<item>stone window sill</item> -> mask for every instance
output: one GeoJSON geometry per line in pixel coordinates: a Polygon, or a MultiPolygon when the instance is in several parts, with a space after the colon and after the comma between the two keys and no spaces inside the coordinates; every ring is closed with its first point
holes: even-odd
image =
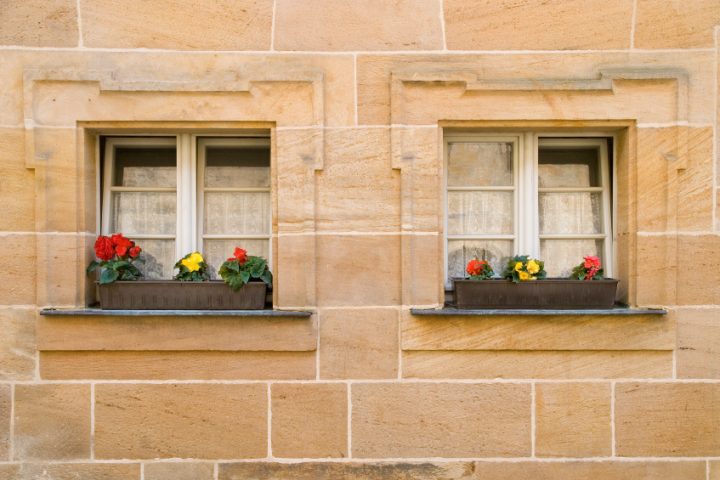
{"type": "Polygon", "coordinates": [[[620,306],[608,309],[459,309],[451,307],[447,307],[436,309],[426,309],[412,308],[410,311],[412,315],[419,316],[576,316],[581,315],[588,316],[640,316],[655,315],[662,316],[667,314],[667,310],[658,308],[631,308],[620,306]]]}
{"type": "Polygon", "coordinates": [[[124,317],[133,316],[137,317],[180,316],[236,317],[287,317],[306,318],[311,316],[313,312],[300,310],[276,310],[272,309],[256,310],[106,310],[95,308],[65,309],[46,308],[40,311],[40,315],[47,316],[120,316],[124,317]]]}

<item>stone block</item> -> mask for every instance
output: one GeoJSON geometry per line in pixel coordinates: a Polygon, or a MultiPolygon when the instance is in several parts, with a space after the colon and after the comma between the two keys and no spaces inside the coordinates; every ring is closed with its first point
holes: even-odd
{"type": "MultiPolygon", "coordinates": [[[[676,237],[663,235],[655,236],[638,235],[636,239],[637,250],[635,258],[636,266],[635,273],[636,298],[635,302],[637,306],[645,307],[673,305],[677,303],[678,292],[677,277],[679,271],[677,263],[677,248],[676,237]]],[[[688,268],[692,258],[683,255],[684,268],[688,268]]]]}
{"type": "Polygon", "coordinates": [[[716,456],[720,454],[720,384],[686,383],[618,383],[615,389],[615,414],[616,450],[618,456],[674,456],[683,457],[706,456],[716,456]]]}
{"type": "Polygon", "coordinates": [[[41,47],[74,47],[78,45],[78,34],[76,1],[72,0],[6,0],[0,10],[0,44],[7,45],[41,47]]]}
{"type": "Polygon", "coordinates": [[[348,436],[347,427],[348,406],[347,385],[343,384],[273,384],[271,388],[272,406],[272,451],[274,457],[309,458],[347,457],[348,436]]]}
{"type": "Polygon", "coordinates": [[[430,234],[415,233],[403,235],[401,239],[402,243],[403,279],[403,305],[435,307],[444,306],[445,296],[443,274],[444,259],[443,236],[439,234],[430,234]]]}
{"type": "Polygon", "coordinates": [[[680,130],[681,140],[680,145],[683,150],[683,154],[687,156],[686,162],[686,168],[680,171],[678,177],[679,182],[677,190],[678,202],[677,220],[678,230],[685,231],[709,231],[713,229],[713,130],[710,126],[706,128],[689,128],[680,130]]]}
{"type": "Polygon", "coordinates": [[[678,249],[677,292],[677,305],[713,305],[718,303],[718,299],[720,280],[720,235],[712,235],[684,236],[680,235],[676,240],[671,238],[667,241],[675,241],[678,249]]]}
{"type": "Polygon", "coordinates": [[[0,263],[4,264],[5,276],[4,286],[0,291],[0,305],[34,305],[36,301],[36,281],[37,277],[36,266],[36,235],[14,234],[6,236],[0,236],[0,263]]]}
{"type": "Polygon", "coordinates": [[[280,236],[274,241],[277,263],[273,270],[274,277],[273,282],[274,308],[287,308],[294,309],[314,306],[316,302],[315,267],[316,263],[316,236],[307,234],[297,235],[280,236]]]}
{"type": "Polygon", "coordinates": [[[9,456],[10,450],[11,422],[12,398],[11,389],[11,385],[0,385],[0,461],[10,460],[9,456]]]}
{"type": "Polygon", "coordinates": [[[415,463],[403,463],[335,462],[331,463],[309,462],[288,464],[284,463],[263,462],[220,463],[218,480],[334,480],[338,479],[349,480],[381,480],[392,479],[415,480],[469,480],[473,478],[474,464],[467,462],[442,462],[434,463],[426,461],[415,463]]]}
{"type": "Polygon", "coordinates": [[[466,458],[471,457],[516,457],[530,455],[530,385],[494,384],[409,383],[405,384],[352,384],[352,455],[357,458],[440,457],[466,458]]]}
{"type": "Polygon", "coordinates": [[[486,480],[565,480],[578,479],[611,480],[705,480],[705,461],[680,461],[676,462],[658,461],[598,461],[584,462],[580,461],[554,462],[520,461],[522,462],[475,462],[475,478],[486,480]]]}
{"type": "Polygon", "coordinates": [[[536,455],[544,457],[599,457],[612,455],[611,410],[611,388],[609,383],[566,383],[548,384],[538,383],[536,387],[536,455]]]}
{"type": "Polygon", "coordinates": [[[678,309],[671,312],[677,318],[677,334],[678,340],[677,353],[677,377],[682,378],[720,378],[720,308],[701,308],[699,309],[678,309]]]}
{"type": "Polygon", "coordinates": [[[672,378],[673,355],[671,351],[522,351],[505,350],[507,351],[409,351],[403,353],[403,377],[408,378],[450,379],[497,378],[587,379],[608,378],[672,378]]]}
{"type": "Polygon", "coordinates": [[[635,47],[647,49],[660,48],[713,48],[713,37],[714,27],[720,23],[720,6],[715,0],[695,0],[691,3],[677,2],[669,2],[661,0],[638,0],[637,5],[635,32],[635,47]]]}
{"type": "Polygon", "coordinates": [[[396,232],[400,225],[400,179],[397,171],[391,168],[389,145],[390,135],[389,129],[346,129],[328,130],[325,134],[326,146],[323,169],[317,173],[317,198],[316,225],[318,231],[383,232],[396,232]]]}
{"type": "Polygon", "coordinates": [[[40,353],[40,378],[52,380],[91,379],[100,380],[301,380],[314,379],[316,375],[316,352],[236,352],[214,351],[47,351],[40,353]]]}
{"type": "Polygon", "coordinates": [[[20,129],[14,129],[0,128],[0,166],[4,174],[3,187],[0,191],[0,202],[3,206],[3,216],[4,220],[0,229],[6,231],[29,232],[35,230],[35,184],[33,171],[26,167],[24,152],[24,131],[20,129]]]}
{"type": "Polygon", "coordinates": [[[398,311],[394,309],[333,309],[320,311],[320,344],[319,357],[320,379],[376,379],[397,378],[398,362],[398,311]]]}
{"type": "Polygon", "coordinates": [[[709,464],[709,475],[708,480],[720,480],[720,461],[710,461],[709,464]]]}
{"type": "Polygon", "coordinates": [[[34,308],[5,308],[0,311],[0,331],[4,332],[0,337],[0,379],[7,380],[28,380],[34,378],[36,363],[36,344],[35,329],[36,313],[34,308]]]}
{"type": "Polygon", "coordinates": [[[426,50],[443,48],[442,28],[440,21],[440,2],[436,0],[425,0],[385,2],[381,0],[310,0],[299,2],[292,0],[279,0],[276,5],[274,47],[279,50],[355,51],[360,50],[426,50]]]}
{"type": "MultiPolygon", "coordinates": [[[[106,463],[25,463],[17,465],[17,469],[13,477],[1,477],[16,480],[137,480],[140,476],[140,464],[124,463],[118,464],[106,463]]],[[[0,476],[2,476],[2,469],[0,469],[0,476]]]]}
{"type": "Polygon", "coordinates": [[[561,0],[544,1],[540,0],[523,1],[513,0],[444,0],[445,27],[448,48],[452,50],[544,50],[625,49],[629,47],[632,18],[632,5],[622,0],[605,1],[599,0],[584,0],[570,4],[561,0]]]}
{"type": "Polygon", "coordinates": [[[14,460],[78,460],[90,458],[91,398],[89,385],[57,384],[31,385],[17,384],[15,388],[14,401],[14,460]]]}
{"type": "Polygon", "coordinates": [[[198,0],[177,2],[169,0],[153,1],[144,0],[119,4],[110,0],[96,0],[81,3],[82,25],[84,44],[91,47],[168,49],[179,50],[266,50],[270,48],[271,38],[272,0],[224,0],[218,1],[198,0]]]}
{"type": "Polygon", "coordinates": [[[347,235],[323,235],[317,237],[317,277],[318,305],[323,306],[387,306],[400,304],[400,235],[347,235]]]}
{"type": "Polygon", "coordinates": [[[178,462],[159,462],[155,463],[146,463],[144,466],[144,480],[213,480],[214,476],[214,466],[212,463],[178,462]]]}
{"type": "Polygon", "coordinates": [[[147,384],[143,385],[121,384],[101,384],[95,386],[95,459],[126,458],[148,459],[163,458],[187,458],[202,459],[225,458],[261,458],[267,455],[267,386],[260,384],[228,385],[218,384],[147,384]]]}

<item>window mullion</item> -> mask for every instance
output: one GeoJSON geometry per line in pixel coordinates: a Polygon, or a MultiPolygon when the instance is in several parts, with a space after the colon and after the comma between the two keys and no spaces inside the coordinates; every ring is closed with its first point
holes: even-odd
{"type": "Polygon", "coordinates": [[[195,209],[193,202],[195,195],[195,174],[192,168],[193,164],[191,138],[191,134],[179,134],[177,137],[178,188],[177,201],[178,206],[177,213],[177,227],[176,258],[179,258],[195,249],[194,232],[194,225],[195,209]]]}

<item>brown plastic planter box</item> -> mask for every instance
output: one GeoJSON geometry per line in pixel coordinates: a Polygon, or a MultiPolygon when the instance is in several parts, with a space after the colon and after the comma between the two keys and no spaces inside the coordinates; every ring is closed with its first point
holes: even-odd
{"type": "Polygon", "coordinates": [[[222,281],[194,282],[141,280],[143,281],[119,281],[112,283],[98,286],[101,309],[116,310],[127,309],[156,310],[256,310],[263,309],[265,305],[267,286],[264,282],[250,282],[237,291],[234,291],[222,281]]]}
{"type": "Polygon", "coordinates": [[[523,309],[527,308],[542,309],[602,309],[614,307],[618,279],[608,279],[587,281],[564,279],[548,279],[523,282],[516,284],[508,280],[500,279],[482,280],[454,279],[454,301],[457,309],[523,309]]]}

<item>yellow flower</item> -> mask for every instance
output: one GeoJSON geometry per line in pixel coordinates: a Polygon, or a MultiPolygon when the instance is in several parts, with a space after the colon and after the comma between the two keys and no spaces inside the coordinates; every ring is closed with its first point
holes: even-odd
{"type": "Polygon", "coordinates": [[[523,266],[523,262],[517,262],[515,265],[514,270],[518,272],[520,272],[522,270],[523,266]]]}
{"type": "Polygon", "coordinates": [[[523,271],[519,271],[519,278],[521,281],[525,281],[530,279],[531,278],[529,273],[523,271]]]}
{"type": "Polygon", "coordinates": [[[529,260],[527,264],[527,269],[528,273],[533,274],[535,274],[539,272],[540,268],[538,263],[534,260],[529,260]]]}
{"type": "Polygon", "coordinates": [[[200,270],[200,263],[204,261],[203,257],[197,252],[195,252],[186,258],[182,259],[181,264],[187,268],[190,272],[194,272],[200,270]]]}

